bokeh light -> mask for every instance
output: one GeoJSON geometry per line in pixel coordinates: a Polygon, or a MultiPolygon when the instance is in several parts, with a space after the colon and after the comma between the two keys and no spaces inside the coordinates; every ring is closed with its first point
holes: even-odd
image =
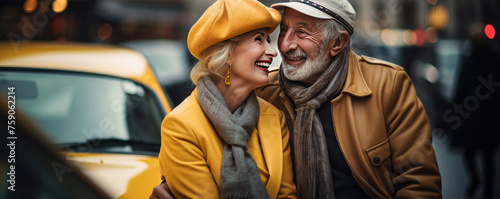
{"type": "Polygon", "coordinates": [[[428,0],[426,1],[432,5],[436,5],[437,4],[437,0],[428,0]]]}
{"type": "Polygon", "coordinates": [[[23,7],[24,11],[28,13],[32,13],[36,8],[38,3],[37,4],[37,0],[26,0],[24,3],[23,7]]]}
{"type": "Polygon", "coordinates": [[[494,28],[491,24],[487,24],[484,29],[484,31],[486,35],[489,39],[493,39],[495,36],[495,30],[494,28]]]}
{"type": "Polygon", "coordinates": [[[417,37],[414,31],[412,30],[405,30],[403,33],[403,41],[404,41],[406,45],[415,45],[417,41],[417,37]]]}
{"type": "Polygon", "coordinates": [[[67,0],[54,0],[54,2],[52,4],[52,10],[57,13],[59,13],[63,12],[66,8],[68,3],[67,0]]]}
{"type": "Polygon", "coordinates": [[[428,18],[429,22],[430,25],[435,27],[438,29],[445,29],[448,23],[449,15],[447,8],[444,5],[440,4],[435,6],[430,10],[428,18]]]}
{"type": "Polygon", "coordinates": [[[424,30],[420,29],[415,29],[414,31],[416,35],[417,39],[416,43],[415,45],[420,47],[425,45],[427,41],[426,40],[426,36],[424,30]]]}
{"type": "Polygon", "coordinates": [[[394,46],[402,43],[401,39],[402,41],[402,35],[399,35],[398,32],[392,29],[383,29],[381,33],[381,39],[384,44],[390,46],[394,46]]]}
{"type": "Polygon", "coordinates": [[[113,29],[112,31],[112,27],[109,23],[105,23],[99,26],[97,34],[98,34],[98,38],[101,40],[106,40],[111,36],[113,29]]]}
{"type": "Polygon", "coordinates": [[[434,27],[427,27],[429,28],[425,29],[425,36],[427,40],[427,42],[432,43],[436,43],[438,40],[438,33],[436,28],[434,27]]]}
{"type": "Polygon", "coordinates": [[[428,81],[432,83],[436,83],[439,79],[440,73],[438,69],[434,66],[430,64],[427,64],[424,69],[424,78],[428,81]]]}

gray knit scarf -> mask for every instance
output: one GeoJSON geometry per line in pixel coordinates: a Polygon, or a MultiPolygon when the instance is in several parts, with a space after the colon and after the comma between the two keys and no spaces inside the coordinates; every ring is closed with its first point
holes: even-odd
{"type": "Polygon", "coordinates": [[[256,94],[252,91],[246,101],[232,114],[228,108],[222,95],[211,79],[207,75],[199,80],[197,84],[198,94],[198,99],[204,112],[210,120],[219,135],[225,143],[223,151],[223,157],[221,169],[220,190],[220,198],[269,198],[267,191],[262,181],[255,161],[247,149],[247,142],[258,121],[259,115],[259,106],[256,94]]]}
{"type": "Polygon", "coordinates": [[[279,83],[282,90],[289,98],[283,101],[288,113],[294,121],[294,125],[292,143],[297,189],[299,198],[335,198],[332,175],[324,132],[320,118],[316,110],[325,102],[340,92],[344,84],[347,72],[349,52],[349,48],[345,48],[343,52],[339,53],[330,65],[312,86],[306,87],[302,84],[298,82],[289,80],[283,75],[283,68],[279,72],[279,83]]]}

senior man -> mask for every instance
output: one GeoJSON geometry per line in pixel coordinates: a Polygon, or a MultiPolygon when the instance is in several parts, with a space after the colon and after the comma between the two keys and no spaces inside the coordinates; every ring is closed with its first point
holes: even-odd
{"type": "MultiPolygon", "coordinates": [[[[355,12],[350,3],[345,0],[293,0],[289,2],[271,5],[283,14],[278,41],[278,45],[283,62],[279,70],[270,72],[270,84],[255,91],[259,96],[269,101],[286,113],[290,129],[293,133],[291,139],[295,176],[299,198],[399,198],[404,197],[441,198],[441,179],[434,151],[431,142],[431,129],[424,107],[418,98],[411,80],[403,68],[391,63],[355,54],[350,48],[350,38],[354,31],[355,12]]],[[[152,198],[166,194],[164,183],[154,188],[152,198]]]]}

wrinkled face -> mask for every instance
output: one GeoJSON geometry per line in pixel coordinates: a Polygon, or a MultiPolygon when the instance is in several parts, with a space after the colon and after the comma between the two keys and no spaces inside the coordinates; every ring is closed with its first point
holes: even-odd
{"type": "Polygon", "coordinates": [[[331,56],[328,50],[328,45],[322,45],[322,32],[317,26],[318,19],[310,17],[292,9],[286,9],[283,14],[278,41],[278,45],[283,59],[282,67],[285,77],[290,80],[304,82],[312,84],[317,79],[330,63],[331,56]]]}
{"type": "Polygon", "coordinates": [[[241,36],[242,39],[237,43],[228,60],[229,64],[231,64],[231,84],[250,86],[253,89],[265,85],[269,83],[268,73],[268,69],[271,64],[273,57],[277,57],[277,51],[271,46],[269,36],[268,29],[260,29],[252,31],[246,33],[241,36]]]}

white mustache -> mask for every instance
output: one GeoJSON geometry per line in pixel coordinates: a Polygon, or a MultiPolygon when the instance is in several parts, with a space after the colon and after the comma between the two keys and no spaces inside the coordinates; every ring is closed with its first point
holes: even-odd
{"type": "Polygon", "coordinates": [[[302,58],[300,57],[306,58],[307,56],[308,55],[301,50],[299,49],[297,50],[292,50],[285,53],[284,52],[285,57],[292,58],[302,58]]]}

